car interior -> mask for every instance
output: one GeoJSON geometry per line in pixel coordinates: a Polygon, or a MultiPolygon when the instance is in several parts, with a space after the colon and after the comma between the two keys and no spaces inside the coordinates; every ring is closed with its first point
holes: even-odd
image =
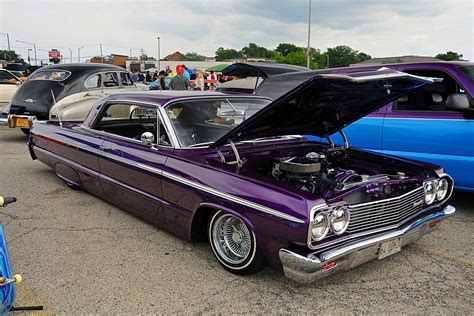
{"type": "Polygon", "coordinates": [[[406,70],[405,72],[420,76],[439,78],[443,80],[426,86],[398,99],[393,106],[393,111],[434,111],[438,112],[451,111],[460,111],[469,107],[469,101],[467,96],[457,82],[446,72],[438,70],[406,70]]]}
{"type": "MultiPolygon", "coordinates": [[[[140,140],[143,133],[148,132],[152,133],[155,137],[154,144],[157,144],[157,109],[150,107],[126,104],[111,104],[103,113],[95,125],[94,129],[103,131],[115,135],[136,140],[140,140]]],[[[163,124],[160,121],[160,136],[159,145],[166,146],[170,146],[171,145],[169,137],[163,124]]]]}

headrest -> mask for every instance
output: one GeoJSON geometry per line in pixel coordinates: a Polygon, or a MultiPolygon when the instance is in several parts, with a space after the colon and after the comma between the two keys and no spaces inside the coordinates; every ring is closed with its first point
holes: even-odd
{"type": "Polygon", "coordinates": [[[443,98],[442,97],[439,93],[433,92],[431,94],[432,100],[434,104],[438,104],[443,102],[443,98]]]}
{"type": "Polygon", "coordinates": [[[446,108],[450,109],[459,110],[466,109],[470,108],[469,101],[466,95],[462,94],[452,94],[447,97],[446,104],[446,108]]]}
{"type": "Polygon", "coordinates": [[[403,103],[408,101],[408,95],[405,95],[403,96],[399,98],[398,97],[398,102],[402,102],[403,103]]]}

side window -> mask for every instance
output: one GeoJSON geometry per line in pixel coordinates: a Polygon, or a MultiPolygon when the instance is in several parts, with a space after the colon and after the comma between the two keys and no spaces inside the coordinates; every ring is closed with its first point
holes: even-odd
{"type": "Polygon", "coordinates": [[[133,86],[132,80],[131,79],[128,73],[124,72],[121,72],[120,75],[122,86],[133,86]]]}
{"type": "Polygon", "coordinates": [[[444,71],[429,69],[411,69],[403,71],[411,74],[421,76],[439,78],[443,79],[442,81],[427,85],[401,98],[394,102],[393,109],[394,112],[413,111],[432,112],[435,111],[439,112],[450,111],[458,111],[452,107],[451,108],[452,101],[455,97],[463,92],[462,88],[451,75],[444,71]]]}
{"type": "Polygon", "coordinates": [[[116,72],[110,72],[104,74],[104,78],[103,81],[104,87],[117,87],[119,86],[118,77],[116,72]]]}
{"type": "MultiPolygon", "coordinates": [[[[155,137],[155,145],[158,137],[157,123],[158,121],[157,116],[158,114],[156,106],[151,106],[121,103],[112,103],[106,107],[95,124],[94,129],[103,131],[111,134],[136,140],[140,140],[143,133],[148,132],[152,133],[155,137]]],[[[159,145],[170,146],[169,138],[163,125],[160,122],[160,130],[159,145]]]]}
{"type": "Polygon", "coordinates": [[[94,75],[87,79],[84,85],[88,89],[100,88],[101,86],[101,75],[99,74],[95,75],[94,75]]]}
{"type": "Polygon", "coordinates": [[[5,71],[0,71],[0,84],[15,84],[17,81],[17,79],[13,76],[7,72],[5,71]]]}

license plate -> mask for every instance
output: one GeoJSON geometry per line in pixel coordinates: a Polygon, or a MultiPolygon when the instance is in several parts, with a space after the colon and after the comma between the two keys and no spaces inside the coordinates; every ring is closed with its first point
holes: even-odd
{"type": "Polygon", "coordinates": [[[18,127],[29,127],[28,120],[28,118],[18,117],[14,118],[15,120],[15,126],[18,127]]]}
{"type": "Polygon", "coordinates": [[[382,259],[389,256],[401,251],[402,242],[402,238],[398,238],[396,239],[381,243],[378,255],[378,259],[382,259]]]}

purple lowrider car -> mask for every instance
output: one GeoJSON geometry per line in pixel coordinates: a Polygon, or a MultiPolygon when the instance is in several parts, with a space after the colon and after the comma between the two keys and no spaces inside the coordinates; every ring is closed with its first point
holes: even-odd
{"type": "Polygon", "coordinates": [[[283,271],[286,276],[299,282],[308,282],[354,267],[372,259],[381,259],[400,251],[402,247],[437,229],[439,223],[456,210],[447,204],[454,182],[440,167],[415,161],[350,148],[347,142],[343,147],[308,140],[300,135],[314,135],[328,138],[349,124],[390,102],[422,86],[431,80],[391,70],[383,70],[363,73],[339,75],[316,74],[275,101],[256,96],[182,92],[125,93],[112,95],[97,102],[83,123],[35,122],[29,140],[31,156],[50,166],[69,186],[83,189],[177,235],[190,240],[208,240],[214,255],[224,268],[236,274],[249,274],[258,271],[266,263],[283,271]]]}

